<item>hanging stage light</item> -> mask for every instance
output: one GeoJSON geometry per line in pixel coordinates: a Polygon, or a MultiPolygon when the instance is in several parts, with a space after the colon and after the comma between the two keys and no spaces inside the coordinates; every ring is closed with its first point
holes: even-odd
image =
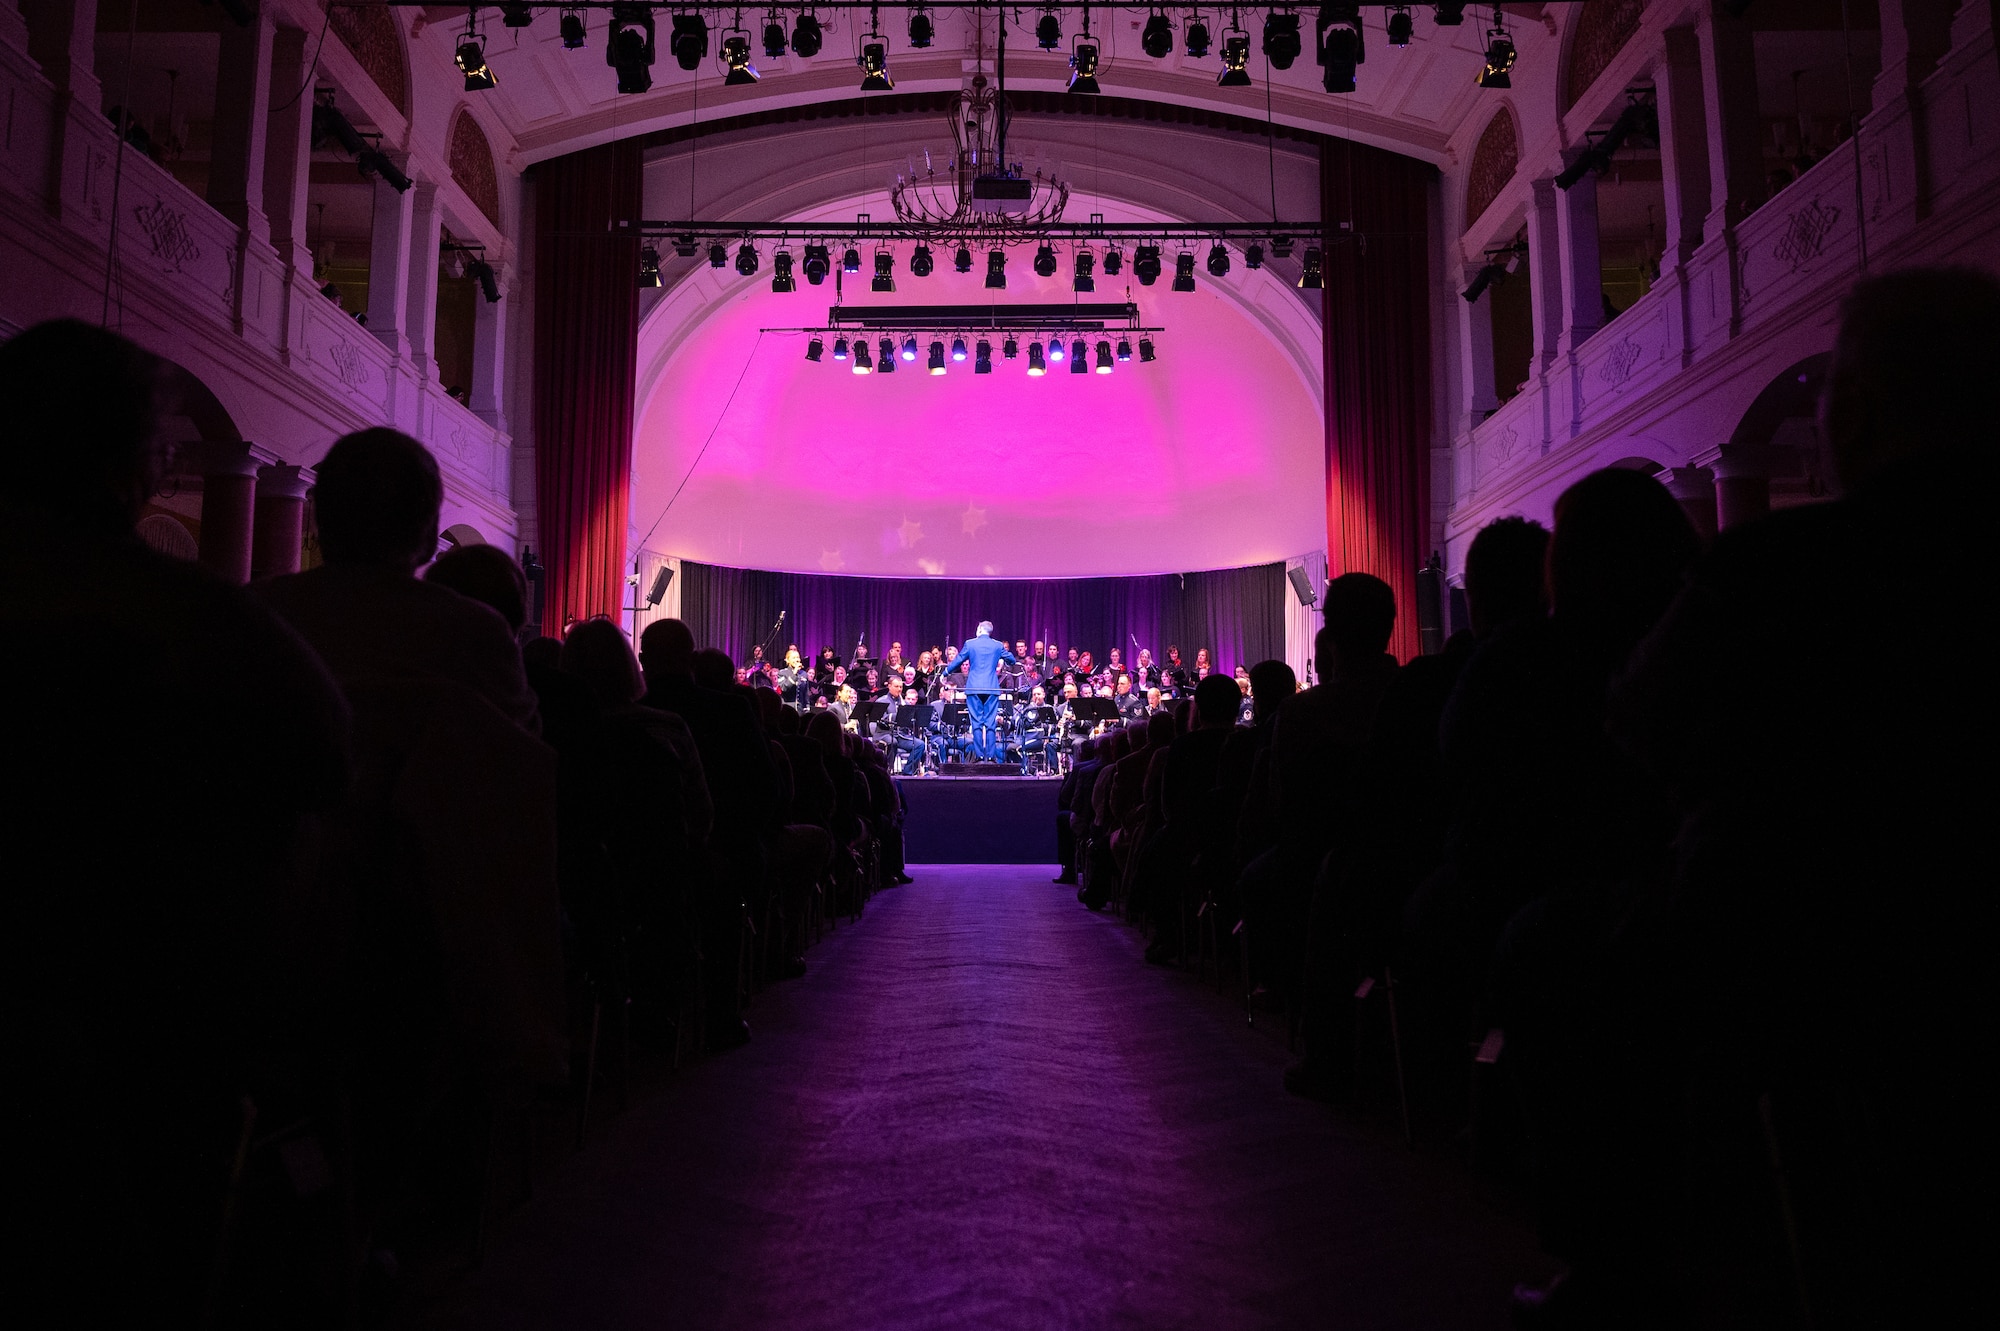
{"type": "Polygon", "coordinates": [[[1121,338],[1117,344],[1116,355],[1119,362],[1130,362],[1132,358],[1132,346],[1129,340],[1121,338]]]}
{"type": "Polygon", "coordinates": [[[1142,338],[1139,343],[1139,356],[1141,363],[1151,363],[1156,359],[1155,345],[1149,338],[1142,338]]]}
{"type": "Polygon", "coordinates": [[[1300,289],[1323,289],[1322,265],[1323,257],[1321,249],[1316,246],[1308,246],[1302,255],[1302,270],[1297,284],[1300,289]]]}
{"type": "Polygon", "coordinates": [[[1201,17],[1197,16],[1191,19],[1185,31],[1184,48],[1188,57],[1194,59],[1205,58],[1209,52],[1211,44],[1211,36],[1208,27],[1201,17]]]}
{"type": "Polygon", "coordinates": [[[902,345],[901,356],[906,361],[913,362],[917,359],[919,352],[917,341],[914,335],[907,335],[902,345]]]}
{"type": "Polygon", "coordinates": [[[893,90],[894,84],[888,70],[885,43],[878,41],[865,44],[859,62],[864,72],[864,76],[859,89],[864,92],[893,90]]]}
{"type": "Polygon", "coordinates": [[[946,373],[945,356],[945,347],[941,341],[932,341],[928,350],[928,371],[933,376],[941,376],[946,373]]]}
{"type": "Polygon", "coordinates": [[[1099,47],[1093,43],[1079,43],[1073,50],[1070,60],[1071,74],[1066,91],[1080,95],[1098,95],[1101,91],[1096,76],[1099,65],[1099,47]]]}
{"type": "Polygon", "coordinates": [[[1253,82],[1247,70],[1249,51],[1249,38],[1247,34],[1239,35],[1226,35],[1222,56],[1223,68],[1217,80],[1218,87],[1252,87],[1253,82]]]}
{"type": "Polygon", "coordinates": [[[1044,13],[1037,23],[1035,31],[1037,44],[1041,50],[1056,51],[1062,44],[1061,22],[1056,10],[1050,9],[1044,13]]]}
{"type": "Polygon", "coordinates": [[[774,293],[791,293],[797,289],[793,272],[794,262],[792,254],[787,250],[780,249],[773,257],[773,276],[771,288],[774,293]]]}
{"type": "Polygon", "coordinates": [[[1088,355],[1088,350],[1083,340],[1077,339],[1071,347],[1070,372],[1074,375],[1086,374],[1089,370],[1088,355]]]}
{"type": "Polygon", "coordinates": [[[1151,286],[1156,282],[1161,272],[1160,252],[1158,245],[1143,245],[1135,248],[1133,263],[1134,274],[1142,285],[1151,286]]]}
{"type": "Polygon", "coordinates": [[[824,346],[822,339],[813,336],[809,341],[806,352],[806,359],[813,364],[821,362],[824,346]]]}
{"type": "Polygon", "coordinates": [[[1288,70],[1302,51],[1302,42],[1299,29],[1300,19],[1296,13],[1281,13],[1275,11],[1267,14],[1262,34],[1262,50],[1274,68],[1281,71],[1288,70]]]}
{"type": "Polygon", "coordinates": [[[1019,352],[1019,344],[1016,338],[1010,334],[1004,340],[1002,346],[1002,353],[1005,359],[1012,360],[1018,358],[1019,352]]]}
{"type": "Polygon", "coordinates": [[[868,345],[865,340],[858,340],[854,343],[852,373],[859,375],[865,375],[873,372],[873,366],[868,345]]]}
{"type": "Polygon", "coordinates": [[[932,254],[928,246],[920,243],[914,248],[909,267],[912,275],[921,278],[929,277],[935,268],[932,254]]]}
{"type": "Polygon", "coordinates": [[[1171,21],[1166,15],[1155,10],[1145,23],[1142,33],[1141,46],[1146,55],[1156,60],[1163,59],[1172,52],[1174,41],[1171,21]]]}
{"type": "Polygon", "coordinates": [[[932,46],[934,39],[934,25],[932,19],[920,6],[911,16],[908,23],[908,36],[911,47],[915,49],[924,49],[932,46]]]}
{"type": "Polygon", "coordinates": [[[1206,261],[1207,269],[1211,276],[1219,279],[1227,276],[1231,267],[1231,258],[1225,246],[1218,240],[1213,244],[1206,261]]]}
{"type": "Polygon", "coordinates": [[[1466,6],[1466,0],[1441,0],[1433,5],[1434,20],[1440,26],[1460,26],[1463,22],[1463,12],[1466,6]]]}
{"type": "Polygon", "coordinates": [[[973,262],[969,248],[962,245],[956,250],[954,257],[954,270],[960,274],[967,274],[972,270],[973,262]]]}
{"type": "Polygon", "coordinates": [[[830,257],[827,247],[822,244],[809,244],[805,246],[802,267],[808,282],[816,286],[822,284],[830,272],[830,257]]]}
{"type": "Polygon", "coordinates": [[[762,37],[763,50],[768,60],[782,59],[787,54],[787,35],[785,27],[774,9],[763,28],[762,37]]]}
{"type": "Polygon", "coordinates": [[[527,28],[533,23],[533,5],[522,0],[504,0],[499,6],[502,12],[504,26],[508,28],[527,28]]]}
{"type": "Polygon", "coordinates": [[[497,82],[483,55],[483,43],[474,27],[469,26],[461,38],[455,52],[455,63],[464,75],[464,90],[468,92],[487,90],[495,87],[497,82]]]}
{"type": "Polygon", "coordinates": [[[800,57],[810,59],[818,55],[823,46],[823,34],[819,20],[812,14],[808,12],[800,15],[793,28],[791,43],[794,50],[800,57]]]}
{"type": "Polygon", "coordinates": [[[1413,35],[1413,21],[1407,6],[1396,5],[1386,19],[1387,39],[1390,46],[1403,47],[1410,45],[1413,35]]]}
{"type": "Polygon", "coordinates": [[[1502,13],[1496,4],[1494,15],[1494,27],[1488,31],[1489,43],[1485,56],[1485,65],[1475,81],[1482,89],[1511,89],[1510,73],[1516,61],[1517,53],[1510,35],[1504,27],[1502,13]]]}
{"type": "Polygon", "coordinates": [[[1110,342],[1106,340],[1101,340],[1096,343],[1095,352],[1095,372],[1100,375],[1107,375],[1113,373],[1113,354],[1110,342]]]}
{"type": "Polygon", "coordinates": [[[1027,374],[1031,377],[1040,377],[1045,374],[1047,369],[1042,346],[1037,342],[1029,344],[1027,374]]]}
{"type": "Polygon", "coordinates": [[[842,271],[849,275],[859,274],[860,268],[860,257],[857,248],[849,247],[844,251],[842,259],[842,271]]]}
{"type": "Polygon", "coordinates": [[[1123,256],[1121,251],[1114,246],[1106,249],[1103,259],[1102,270],[1107,277],[1115,277],[1119,275],[1123,266],[1123,256]]]}
{"type": "Polygon", "coordinates": [[[728,261],[727,247],[718,241],[710,245],[708,252],[708,258],[710,266],[717,269],[725,267],[728,261]]]}
{"type": "Polygon", "coordinates": [[[1064,346],[1060,338],[1052,338],[1048,347],[1048,360],[1052,363],[1061,363],[1065,356],[1064,346]]]}
{"type": "Polygon", "coordinates": [[[1089,250],[1078,250],[1074,262],[1073,291],[1080,293],[1092,293],[1096,289],[1092,272],[1094,265],[1094,257],[1089,250]]]}
{"type": "Polygon", "coordinates": [[[874,254],[873,265],[874,270],[871,282],[871,291],[875,293],[893,293],[896,289],[893,273],[894,263],[894,254],[887,250],[879,250],[874,254]]]}
{"type": "Polygon", "coordinates": [[[951,359],[955,362],[963,362],[967,357],[967,347],[963,338],[955,336],[951,345],[951,359]]]}
{"type": "Polygon", "coordinates": [[[1323,88],[1331,94],[1356,92],[1356,66],[1366,61],[1359,2],[1323,4],[1319,10],[1316,28],[1317,61],[1323,71],[1323,88]]]}
{"type": "Polygon", "coordinates": [[[640,288],[659,288],[662,284],[660,269],[660,257],[656,248],[649,244],[642,247],[640,255],[638,284],[640,288]]]}
{"type": "Polygon", "coordinates": [[[878,372],[884,374],[893,373],[896,369],[895,347],[892,338],[884,337],[879,340],[878,372]]]}
{"type": "Polygon", "coordinates": [[[559,27],[563,48],[571,50],[581,49],[586,45],[587,39],[584,15],[579,11],[571,10],[563,13],[560,19],[559,27]]]}
{"type": "Polygon", "coordinates": [[[741,276],[748,277],[755,275],[759,267],[759,255],[754,245],[746,240],[739,249],[735,261],[735,269],[741,276]]]}
{"type": "Polygon", "coordinates": [[[1195,259],[1193,252],[1184,250],[1176,256],[1176,269],[1172,287],[1175,292],[1188,293],[1196,290],[1194,273],[1195,259]]]}
{"type": "Polygon", "coordinates": [[[759,73],[751,63],[751,47],[747,32],[726,37],[722,44],[722,57],[727,69],[723,86],[742,86],[753,85],[759,81],[759,73]]]}
{"type": "Polygon", "coordinates": [[[650,70],[655,61],[655,26],[651,10],[642,5],[621,5],[613,7],[609,27],[606,52],[607,65],[616,72],[618,94],[637,95],[649,91],[652,85],[650,70]]]}
{"type": "Polygon", "coordinates": [[[976,343],[974,367],[974,374],[992,374],[992,346],[990,342],[981,340],[976,343]]]}
{"type": "Polygon", "coordinates": [[[1039,276],[1045,278],[1052,277],[1056,271],[1057,261],[1053,246],[1044,242],[1038,249],[1033,262],[1033,270],[1039,276]]]}
{"type": "Polygon", "coordinates": [[[1265,256],[1265,248],[1261,242],[1253,242],[1245,247],[1245,260],[1246,268],[1254,271],[1262,268],[1265,256]]]}
{"type": "Polygon", "coordinates": [[[707,24],[699,13],[680,13],[672,16],[672,26],[669,39],[670,52],[684,71],[692,72],[698,69],[709,52],[707,24]]]}
{"type": "Polygon", "coordinates": [[[995,249],[989,252],[985,282],[985,288],[998,290],[1006,288],[1007,282],[1005,271],[1006,254],[1004,250],[995,249]]]}
{"type": "Polygon", "coordinates": [[[833,348],[833,360],[838,361],[843,361],[849,358],[849,343],[845,337],[836,337],[833,348]]]}

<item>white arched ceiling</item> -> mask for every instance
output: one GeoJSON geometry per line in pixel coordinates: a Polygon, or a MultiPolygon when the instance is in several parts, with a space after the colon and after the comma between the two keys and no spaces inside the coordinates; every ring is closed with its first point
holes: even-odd
{"type": "MultiPolygon", "coordinates": [[[[995,373],[976,377],[969,359],[938,379],[905,362],[891,375],[855,376],[845,364],[805,362],[805,339],[759,329],[822,323],[834,298],[833,282],[780,296],[769,291],[769,254],[754,279],[697,264],[654,305],[641,324],[631,519],[635,547],[733,566],[882,575],[1042,577],[1137,574],[1236,566],[1280,559],[1324,543],[1323,425],[1317,320],[1285,279],[1241,265],[1219,282],[1202,270],[1195,294],[1131,286],[1146,323],[1163,325],[1157,363],[1120,365],[1109,377],[1058,370],[1036,379],[995,351],[995,373]]],[[[910,278],[902,244],[894,297],[848,288],[848,304],[984,303],[983,262],[959,277],[944,254],[930,279],[910,278]]],[[[1028,249],[1011,252],[1006,302],[1069,301],[1068,257],[1052,279],[1034,277],[1028,249]]],[[[880,194],[796,214],[803,225],[888,209],[880,194]]],[[[1104,199],[1098,208],[1112,221],[1161,221],[1163,214],[1104,199]]],[[[1122,298],[1127,277],[1099,282],[1098,300],[1122,298]]]]}

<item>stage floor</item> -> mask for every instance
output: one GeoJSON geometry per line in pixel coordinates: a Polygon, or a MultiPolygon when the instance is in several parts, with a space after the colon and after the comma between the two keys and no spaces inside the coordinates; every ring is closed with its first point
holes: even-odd
{"type": "Polygon", "coordinates": [[[1053,864],[1057,862],[1055,828],[1056,800],[1062,783],[1059,779],[1032,777],[897,777],[907,805],[905,859],[911,863],[1053,864]]]}

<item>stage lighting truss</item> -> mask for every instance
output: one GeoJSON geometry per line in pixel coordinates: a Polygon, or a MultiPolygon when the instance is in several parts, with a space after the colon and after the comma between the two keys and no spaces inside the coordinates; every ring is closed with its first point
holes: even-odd
{"type": "MultiPolygon", "coordinates": [[[[974,374],[992,374],[996,341],[1005,360],[1018,361],[1025,343],[1027,375],[1037,377],[1067,361],[1072,375],[1110,375],[1116,366],[1131,363],[1135,341],[1143,364],[1155,358],[1156,339],[1165,329],[1145,324],[1136,302],[1074,302],[1057,304],[921,306],[833,306],[824,327],[761,330],[806,338],[806,360],[817,364],[830,341],[835,361],[848,360],[850,346],[858,360],[872,343],[880,352],[870,368],[883,373],[899,358],[915,363],[922,347],[928,377],[942,377],[971,358],[974,374]]],[[[863,361],[853,367],[856,373],[868,373],[863,361]]]]}

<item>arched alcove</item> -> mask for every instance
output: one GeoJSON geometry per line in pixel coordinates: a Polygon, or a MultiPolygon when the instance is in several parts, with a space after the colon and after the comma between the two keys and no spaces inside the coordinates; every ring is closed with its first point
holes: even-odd
{"type": "Polygon", "coordinates": [[[455,114],[448,143],[448,162],[452,177],[476,207],[497,227],[501,225],[499,188],[494,158],[486,135],[468,108],[461,106],[455,114]]]}
{"type": "Polygon", "coordinates": [[[1519,136],[1513,111],[1510,105],[1503,103],[1494,113],[1478,140],[1467,175],[1467,196],[1464,224],[1468,229],[1479,219],[1512,179],[1519,164],[1519,136]]]}

